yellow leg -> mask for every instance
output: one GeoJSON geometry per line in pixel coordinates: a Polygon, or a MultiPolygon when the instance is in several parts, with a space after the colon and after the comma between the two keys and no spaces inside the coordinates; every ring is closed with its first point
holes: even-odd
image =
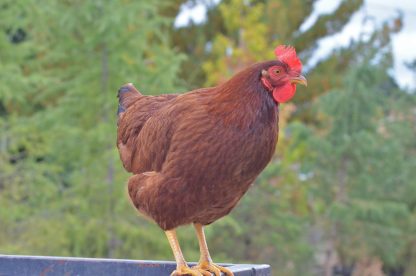
{"type": "Polygon", "coordinates": [[[177,266],[175,271],[172,272],[171,276],[187,275],[198,276],[203,276],[207,275],[209,276],[211,274],[204,274],[197,269],[189,268],[184,258],[177,238],[175,229],[171,230],[165,232],[174,255],[177,266]]]}
{"type": "MultiPolygon", "coordinates": [[[[194,226],[196,230],[200,248],[200,258],[199,262],[197,266],[196,266],[192,268],[197,269],[200,271],[207,271],[211,272],[215,274],[215,276],[220,276],[222,271],[225,275],[229,276],[233,276],[235,274],[228,269],[214,264],[210,256],[206,241],[204,232],[203,227],[201,224],[195,223],[194,226]]],[[[207,275],[211,275],[210,273],[207,275]]]]}

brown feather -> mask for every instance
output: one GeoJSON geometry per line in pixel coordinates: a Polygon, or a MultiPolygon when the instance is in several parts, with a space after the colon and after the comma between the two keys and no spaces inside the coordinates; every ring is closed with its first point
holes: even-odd
{"type": "Polygon", "coordinates": [[[159,96],[155,97],[141,96],[126,109],[119,123],[117,144],[124,167],[134,174],[129,180],[128,189],[132,202],[138,210],[157,222],[162,229],[167,230],[185,224],[197,222],[206,225],[229,213],[238,202],[258,175],[272,158],[277,140],[278,128],[278,117],[277,106],[270,95],[260,83],[260,74],[262,69],[279,61],[273,61],[253,65],[235,76],[227,82],[217,87],[196,90],[179,96],[159,96]]]}

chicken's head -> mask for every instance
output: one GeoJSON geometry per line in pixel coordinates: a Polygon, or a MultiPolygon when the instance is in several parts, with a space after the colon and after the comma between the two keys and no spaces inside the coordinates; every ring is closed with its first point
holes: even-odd
{"type": "Polygon", "coordinates": [[[302,64],[297,56],[294,48],[290,46],[281,45],[275,48],[275,54],[277,58],[277,62],[267,68],[263,69],[261,73],[261,81],[263,85],[272,95],[275,101],[279,103],[283,103],[291,99],[294,95],[296,91],[296,84],[307,85],[307,79],[301,74],[302,68],[302,64]]]}

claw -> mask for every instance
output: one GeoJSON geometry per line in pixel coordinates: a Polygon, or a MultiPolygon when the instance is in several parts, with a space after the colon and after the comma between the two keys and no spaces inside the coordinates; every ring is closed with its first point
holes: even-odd
{"type": "Polygon", "coordinates": [[[198,269],[190,268],[187,266],[182,266],[176,269],[176,270],[172,272],[170,276],[190,275],[193,276],[206,276],[206,274],[202,274],[198,269]]]}
{"type": "Polygon", "coordinates": [[[221,272],[228,276],[234,276],[233,272],[227,268],[219,266],[219,265],[212,263],[207,263],[203,262],[205,263],[200,263],[192,268],[192,269],[196,269],[200,272],[205,276],[211,275],[211,271],[216,276],[221,276],[221,272]],[[205,272],[209,272],[208,274],[204,274],[203,271],[205,272]]]}
{"type": "Polygon", "coordinates": [[[212,276],[211,272],[208,271],[203,269],[197,268],[198,271],[204,276],[212,276]]]}

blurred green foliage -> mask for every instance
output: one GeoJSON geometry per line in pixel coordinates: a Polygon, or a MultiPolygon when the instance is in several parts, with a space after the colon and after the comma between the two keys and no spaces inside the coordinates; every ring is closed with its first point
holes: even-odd
{"type": "MultiPolygon", "coordinates": [[[[294,44],[305,64],[310,59],[319,39],[339,32],[355,12],[362,7],[363,1],[344,1],[332,14],[322,15],[310,29],[301,33],[298,28],[312,11],[314,1],[261,0],[256,1],[224,0],[217,5],[209,1],[162,0],[150,1],[44,1],[41,5],[35,0],[0,0],[0,170],[0,253],[146,259],[172,259],[170,249],[161,230],[152,223],[137,215],[130,204],[125,191],[128,175],[122,168],[115,146],[117,101],[115,92],[123,83],[132,82],[147,95],[183,91],[224,81],[240,69],[254,62],[273,58],[273,48],[278,44],[294,44]],[[208,10],[206,22],[174,29],[173,22],[183,3],[187,5],[204,4],[208,10]]],[[[308,71],[309,87],[299,89],[293,103],[281,105],[279,142],[275,157],[231,215],[207,227],[208,244],[216,261],[271,263],[276,275],[331,275],[333,267],[353,269],[356,276],[369,271],[374,273],[402,271],[407,275],[416,275],[416,146],[415,93],[403,92],[389,75],[393,63],[390,38],[401,28],[400,17],[366,34],[366,40],[352,42],[348,47],[333,53],[308,71]]],[[[188,260],[197,260],[199,252],[195,235],[190,227],[182,227],[179,232],[184,253],[188,260]]]]}

